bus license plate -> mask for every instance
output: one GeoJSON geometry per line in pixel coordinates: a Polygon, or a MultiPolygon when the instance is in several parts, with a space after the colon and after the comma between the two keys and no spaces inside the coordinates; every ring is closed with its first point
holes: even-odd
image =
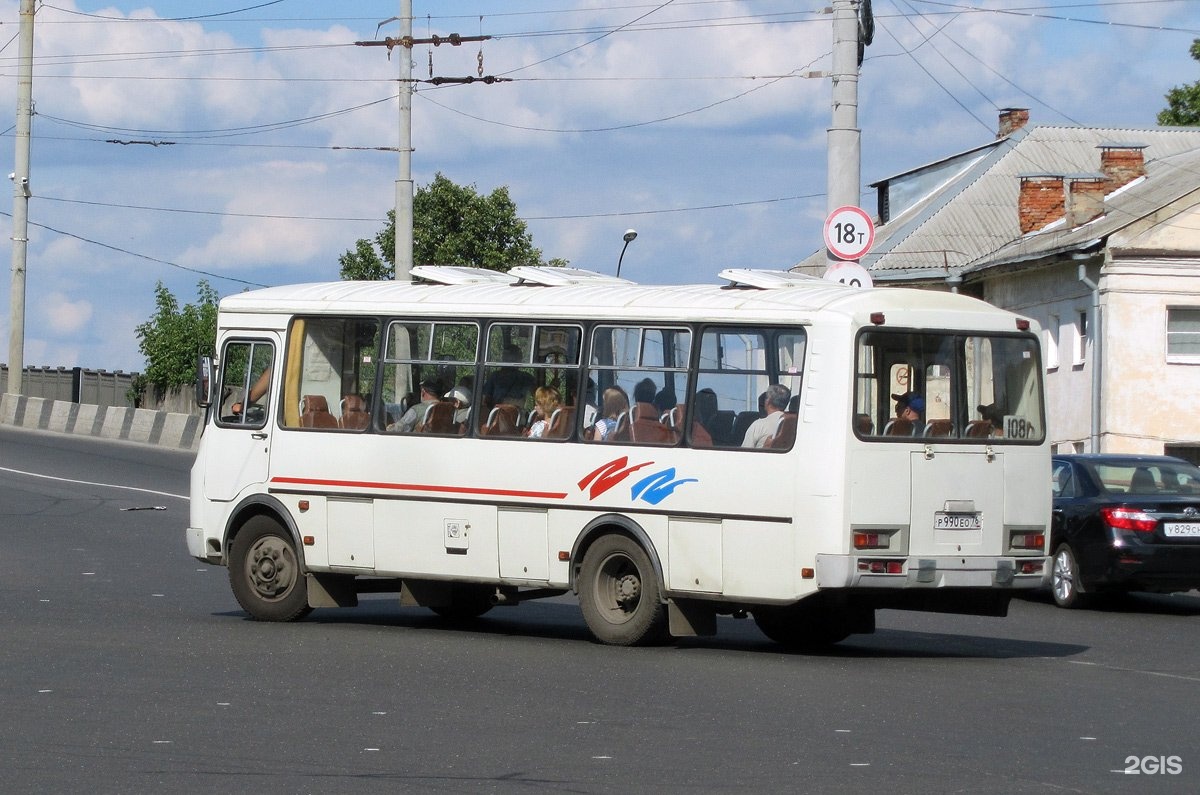
{"type": "Polygon", "coordinates": [[[938,530],[977,530],[982,528],[981,514],[977,513],[956,513],[936,512],[934,528],[938,530]]]}
{"type": "Polygon", "coordinates": [[[1183,523],[1164,523],[1164,535],[1168,537],[1185,538],[1200,538],[1200,522],[1185,522],[1183,523]]]}

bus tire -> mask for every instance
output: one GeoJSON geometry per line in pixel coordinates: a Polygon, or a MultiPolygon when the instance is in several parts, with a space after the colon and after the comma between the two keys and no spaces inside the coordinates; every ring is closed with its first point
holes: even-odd
{"type": "Polygon", "coordinates": [[[628,536],[613,534],[600,537],[585,553],[580,571],[579,600],[582,614],[593,636],[602,643],[623,646],[650,645],[662,642],[669,638],[666,608],[657,574],[649,557],[639,544],[628,536]]]}
{"type": "Polygon", "coordinates": [[[493,606],[492,597],[494,590],[485,586],[471,586],[459,585],[452,589],[449,603],[430,607],[435,614],[451,622],[465,622],[478,618],[491,610],[493,606]]]}
{"type": "Polygon", "coordinates": [[[234,539],[230,552],[229,575],[232,589],[239,604],[255,620],[281,622],[298,620],[311,612],[307,596],[307,580],[301,568],[294,541],[286,529],[268,516],[255,516],[248,520],[234,539]]]}
{"type": "Polygon", "coordinates": [[[751,611],[756,625],[772,641],[792,651],[817,651],[839,642],[852,634],[847,619],[838,608],[819,605],[809,605],[802,602],[784,606],[761,606],[751,611]]]}

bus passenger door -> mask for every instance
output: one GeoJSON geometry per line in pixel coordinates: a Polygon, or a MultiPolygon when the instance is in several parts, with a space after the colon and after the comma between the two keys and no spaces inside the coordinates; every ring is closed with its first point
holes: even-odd
{"type": "Polygon", "coordinates": [[[213,409],[216,416],[206,431],[205,448],[208,464],[205,468],[204,493],[207,500],[231,501],[248,487],[263,483],[267,480],[272,427],[278,391],[274,364],[278,340],[273,334],[266,337],[231,338],[225,344],[219,360],[220,383],[213,409]]]}

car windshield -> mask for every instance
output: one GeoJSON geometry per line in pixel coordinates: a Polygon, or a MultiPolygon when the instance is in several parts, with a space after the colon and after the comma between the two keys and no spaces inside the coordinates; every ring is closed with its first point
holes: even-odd
{"type": "Polygon", "coordinates": [[[1200,495],[1200,468],[1181,462],[1144,462],[1105,462],[1092,465],[1096,478],[1107,492],[1115,494],[1158,495],[1200,495]]]}

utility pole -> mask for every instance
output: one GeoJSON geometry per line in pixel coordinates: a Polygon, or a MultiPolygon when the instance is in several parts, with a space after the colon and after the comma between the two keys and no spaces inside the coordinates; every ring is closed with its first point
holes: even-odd
{"type": "Polygon", "coordinates": [[[21,0],[19,11],[19,50],[17,114],[15,126],[15,154],[12,178],[14,188],[10,327],[8,393],[18,395],[22,394],[27,249],[28,239],[28,213],[32,101],[34,0],[21,0]]]}
{"type": "MultiPolygon", "coordinates": [[[[418,44],[431,44],[435,47],[445,43],[456,47],[467,41],[486,41],[490,36],[462,36],[456,33],[445,37],[435,35],[425,39],[415,39],[412,34],[412,0],[401,0],[400,16],[386,20],[379,25],[398,20],[401,24],[401,36],[395,39],[388,37],[383,40],[354,42],[359,46],[387,46],[390,55],[393,48],[400,48],[399,97],[399,174],[396,181],[395,200],[395,280],[411,280],[411,270],[413,263],[413,213],[414,187],[411,171],[412,144],[411,139],[412,120],[411,101],[414,82],[412,74],[412,47],[418,44]]],[[[489,84],[509,81],[504,78],[483,75],[483,57],[481,49],[479,56],[479,77],[449,78],[445,77],[431,78],[428,82],[435,85],[451,83],[472,83],[477,81],[489,84]]],[[[432,73],[432,57],[429,67],[432,73]]]]}
{"type": "MultiPolygon", "coordinates": [[[[858,3],[862,0],[833,0],[833,46],[831,79],[832,122],[827,132],[827,215],[831,215],[836,209],[847,206],[858,206],[860,199],[861,148],[861,131],[858,127],[859,29],[858,3]]],[[[842,261],[827,252],[830,264],[842,261]]]]}
{"type": "Polygon", "coordinates": [[[410,281],[413,262],[413,212],[414,190],[411,168],[412,154],[411,131],[411,102],[413,90],[412,75],[412,0],[401,0],[400,17],[401,30],[399,59],[400,64],[399,85],[399,174],[396,182],[395,201],[395,281],[410,281]]]}

